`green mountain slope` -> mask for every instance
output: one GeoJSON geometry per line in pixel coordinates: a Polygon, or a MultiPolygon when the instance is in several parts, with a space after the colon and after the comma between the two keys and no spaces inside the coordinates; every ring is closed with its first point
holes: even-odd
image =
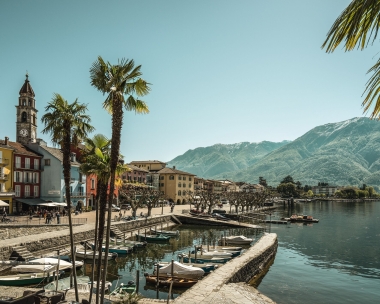
{"type": "Polygon", "coordinates": [[[246,169],[231,173],[230,178],[234,180],[242,180],[252,182],[256,182],[259,176],[264,176],[269,184],[276,185],[287,175],[291,175],[295,180],[299,180],[302,184],[314,185],[321,181],[327,182],[338,185],[360,185],[364,183],[376,186],[380,186],[380,122],[371,120],[367,118],[355,118],[342,122],[328,124],[314,128],[302,136],[290,143],[265,156],[259,161],[246,169]]]}
{"type": "Polygon", "coordinates": [[[203,147],[190,150],[168,162],[168,166],[176,166],[177,169],[192,173],[204,178],[213,178],[219,175],[222,175],[228,172],[238,171],[249,167],[261,159],[269,153],[289,143],[289,141],[285,141],[278,143],[263,141],[264,142],[256,143],[242,142],[242,143],[226,145],[222,144],[218,144],[208,147],[203,147]]]}

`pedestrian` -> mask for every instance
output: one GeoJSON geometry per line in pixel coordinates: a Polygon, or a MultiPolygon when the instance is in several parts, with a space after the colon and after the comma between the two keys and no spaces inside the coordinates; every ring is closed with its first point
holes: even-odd
{"type": "Polygon", "coordinates": [[[60,224],[60,215],[59,210],[56,214],[57,224],[60,224]]]}
{"type": "Polygon", "coordinates": [[[124,218],[126,215],[126,209],[124,209],[124,218]]]}
{"type": "Polygon", "coordinates": [[[66,211],[67,210],[63,209],[63,213],[62,216],[65,216],[66,211]]]}
{"type": "Polygon", "coordinates": [[[122,214],[121,209],[119,212],[119,220],[121,220],[122,214]]]}

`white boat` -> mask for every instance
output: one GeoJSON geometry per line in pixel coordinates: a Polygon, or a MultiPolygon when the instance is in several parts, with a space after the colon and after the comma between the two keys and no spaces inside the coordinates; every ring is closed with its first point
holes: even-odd
{"type": "MultiPolygon", "coordinates": [[[[56,267],[59,261],[59,270],[68,270],[72,268],[72,263],[63,260],[59,260],[54,258],[38,258],[40,259],[35,259],[28,261],[32,264],[24,265],[19,265],[12,267],[11,271],[16,272],[23,273],[27,273],[36,272],[36,267],[40,266],[41,268],[42,269],[38,272],[43,272],[44,267],[51,266],[56,267]],[[39,265],[35,264],[39,263],[39,265]]],[[[76,268],[80,268],[83,266],[83,262],[79,261],[75,261],[76,268]]]]}
{"type": "Polygon", "coordinates": [[[53,272],[45,272],[43,273],[30,273],[18,274],[14,275],[0,276],[0,286],[16,286],[35,285],[40,284],[44,282],[48,282],[53,280],[57,276],[53,276],[53,272]]]}
{"type": "MultiPolygon", "coordinates": [[[[197,279],[202,277],[205,273],[204,270],[198,267],[188,266],[183,264],[176,261],[174,261],[173,264],[173,276],[183,278],[197,279]]],[[[168,263],[167,265],[163,265],[163,267],[159,268],[159,275],[162,276],[171,276],[172,268],[172,263],[168,263]]]]}
{"type": "MultiPolygon", "coordinates": [[[[208,251],[204,249],[198,249],[196,256],[198,258],[232,258],[233,256],[234,255],[230,252],[218,251],[208,251]]],[[[195,258],[195,253],[193,250],[190,255],[191,258],[195,258]]]]}
{"type": "Polygon", "coordinates": [[[156,230],[152,228],[149,230],[154,234],[160,235],[159,234],[167,236],[175,237],[179,236],[179,232],[178,230],[174,231],[164,230],[156,230]]]}
{"type": "MultiPolygon", "coordinates": [[[[93,251],[91,250],[85,250],[87,251],[81,250],[77,250],[76,253],[76,257],[84,259],[90,259],[92,260],[94,256],[93,255],[93,251]]],[[[108,260],[114,259],[117,256],[109,252],[107,259],[108,260]]],[[[99,254],[97,251],[95,254],[95,258],[96,260],[99,258],[99,254]]],[[[104,259],[104,254],[102,254],[102,259],[104,259]]]]}
{"type": "Polygon", "coordinates": [[[241,235],[239,236],[232,236],[224,237],[219,241],[222,245],[224,241],[225,244],[240,245],[248,245],[252,243],[254,239],[245,237],[246,236],[241,235]]]}

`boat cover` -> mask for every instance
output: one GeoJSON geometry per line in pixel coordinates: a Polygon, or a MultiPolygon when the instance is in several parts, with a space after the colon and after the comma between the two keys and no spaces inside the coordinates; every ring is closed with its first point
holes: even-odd
{"type": "MultiPolygon", "coordinates": [[[[49,271],[54,271],[55,266],[58,264],[58,259],[54,258],[41,258],[37,259],[31,260],[28,262],[35,263],[40,263],[40,265],[19,265],[12,267],[11,271],[18,272],[45,272],[49,270],[43,270],[35,271],[36,267],[47,267],[54,268],[49,271]]],[[[59,269],[62,270],[68,269],[72,268],[72,263],[63,260],[59,260],[59,265],[60,263],[59,269]]],[[[83,262],[79,261],[75,261],[76,267],[79,267],[83,265],[83,262]]]]}
{"type": "MultiPolygon", "coordinates": [[[[176,261],[174,261],[173,264],[173,274],[177,276],[181,276],[181,274],[184,275],[194,277],[200,277],[204,275],[204,270],[198,267],[188,266],[183,264],[176,261]]],[[[171,274],[171,268],[172,266],[170,262],[169,264],[159,269],[159,273],[164,274],[171,274]]]]}

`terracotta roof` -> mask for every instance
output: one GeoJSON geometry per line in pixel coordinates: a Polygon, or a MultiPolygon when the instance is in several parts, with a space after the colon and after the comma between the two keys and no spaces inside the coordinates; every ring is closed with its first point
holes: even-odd
{"type": "MultiPolygon", "coordinates": [[[[20,143],[8,141],[8,145],[14,149],[14,153],[20,154],[33,156],[38,157],[42,157],[42,155],[32,150],[25,146],[20,143]]],[[[5,145],[5,141],[4,140],[0,140],[0,144],[3,145],[5,145]]]]}
{"type": "Polygon", "coordinates": [[[195,176],[195,174],[190,173],[178,170],[171,168],[164,168],[160,170],[156,173],[163,174],[172,173],[177,174],[181,174],[195,176]]]}
{"type": "Polygon", "coordinates": [[[135,171],[139,171],[149,173],[149,170],[148,170],[141,168],[138,167],[131,164],[127,164],[128,168],[129,168],[135,171]]]}
{"type": "MultiPolygon", "coordinates": [[[[57,148],[48,147],[46,146],[41,145],[39,146],[42,150],[43,149],[62,162],[63,162],[63,154],[61,150],[57,148]]],[[[76,161],[75,162],[71,162],[71,165],[75,165],[80,166],[80,163],[76,161]]]]}
{"type": "Polygon", "coordinates": [[[129,164],[142,163],[156,163],[165,164],[167,163],[156,160],[149,160],[147,161],[133,161],[129,164]]]}
{"type": "Polygon", "coordinates": [[[24,83],[21,89],[20,90],[19,94],[21,95],[22,94],[31,94],[34,98],[35,96],[34,92],[33,90],[28,79],[28,74],[26,74],[26,78],[24,83]]]}

